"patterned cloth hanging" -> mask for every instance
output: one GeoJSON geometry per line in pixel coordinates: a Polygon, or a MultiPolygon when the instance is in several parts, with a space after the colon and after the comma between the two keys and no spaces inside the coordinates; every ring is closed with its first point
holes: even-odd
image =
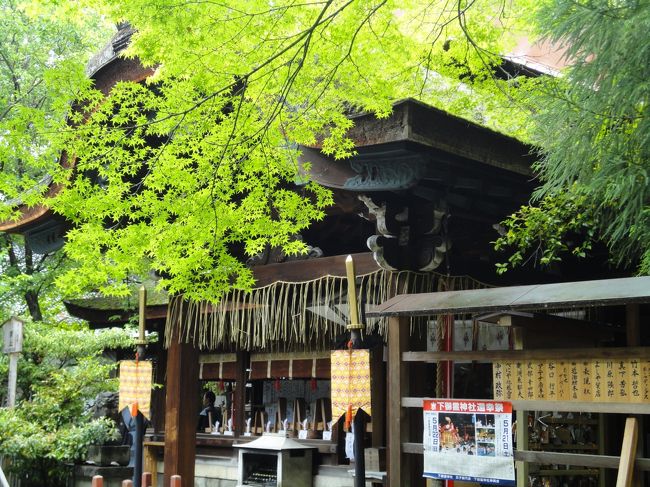
{"type": "Polygon", "coordinates": [[[346,422],[351,421],[359,409],[363,409],[367,414],[371,416],[371,392],[370,369],[370,352],[366,349],[332,350],[331,357],[331,387],[332,419],[335,423],[343,414],[351,416],[346,418],[346,422]]]}
{"type": "Polygon", "coordinates": [[[152,361],[137,360],[129,361],[125,360],[120,362],[119,371],[119,411],[121,411],[126,407],[133,411],[135,406],[146,418],[150,418],[150,408],[152,384],[152,361]]]}

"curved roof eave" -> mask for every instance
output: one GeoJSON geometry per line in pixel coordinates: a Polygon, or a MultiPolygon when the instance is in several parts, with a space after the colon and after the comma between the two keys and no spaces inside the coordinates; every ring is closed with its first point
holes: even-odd
{"type": "MultiPolygon", "coordinates": [[[[105,47],[89,61],[87,69],[88,76],[95,81],[96,88],[106,95],[115,84],[120,81],[142,81],[153,74],[153,69],[143,67],[137,60],[124,58],[121,54],[127,44],[132,31],[121,29],[105,47]]],[[[0,231],[10,233],[22,233],[34,226],[38,225],[51,218],[53,213],[50,208],[42,204],[29,207],[19,203],[18,208],[19,216],[15,219],[0,221],[0,231]]],[[[62,189],[62,185],[50,182],[45,197],[53,197],[62,189]]],[[[65,164],[67,159],[63,154],[60,159],[60,164],[65,164]]]]}

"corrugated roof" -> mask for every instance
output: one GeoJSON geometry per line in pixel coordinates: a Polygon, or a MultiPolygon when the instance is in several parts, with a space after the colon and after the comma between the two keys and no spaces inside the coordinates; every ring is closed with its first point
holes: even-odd
{"type": "Polygon", "coordinates": [[[422,316],[449,313],[472,313],[502,310],[530,310],[601,306],[650,302],[650,276],[616,279],[506,287],[474,290],[398,295],[375,307],[365,314],[369,317],[394,316],[422,316]]]}

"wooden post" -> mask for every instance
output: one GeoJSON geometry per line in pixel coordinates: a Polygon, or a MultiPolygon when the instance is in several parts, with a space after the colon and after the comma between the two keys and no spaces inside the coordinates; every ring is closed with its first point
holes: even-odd
{"type": "Polygon", "coordinates": [[[157,487],[156,479],[157,473],[157,464],[158,462],[155,447],[151,445],[145,444],[144,447],[144,451],[143,466],[144,472],[142,475],[141,487],[157,487]]]}
{"type": "Polygon", "coordinates": [[[371,369],[371,400],[372,414],[371,418],[372,436],[372,447],[381,447],[385,445],[385,424],[386,419],[385,415],[386,395],[386,376],[383,361],[383,347],[378,347],[370,351],[371,369]]]}
{"type": "MultiPolygon", "coordinates": [[[[599,412],[598,416],[598,455],[605,455],[605,441],[608,436],[606,432],[607,423],[605,418],[605,414],[599,412]]],[[[598,487],[606,487],[606,472],[607,472],[605,468],[600,468],[599,471],[598,487]]]]}
{"type": "MultiPolygon", "coordinates": [[[[629,304],[625,306],[625,324],[627,339],[627,347],[641,347],[641,316],[640,309],[638,304],[629,304]]],[[[645,439],[642,434],[637,437],[637,450],[643,453],[645,449],[645,439]]],[[[640,414],[635,416],[639,431],[644,431],[644,416],[640,414]]],[[[643,480],[641,475],[637,475],[633,484],[636,487],[640,487],[643,480]]]]}
{"type": "MultiPolygon", "coordinates": [[[[442,375],[438,374],[442,379],[441,387],[442,397],[447,398],[453,398],[453,361],[449,360],[447,361],[438,362],[437,367],[441,369],[442,375]]],[[[444,327],[443,340],[438,343],[439,350],[449,351],[453,351],[454,320],[454,315],[448,314],[443,317],[442,323],[444,327]]],[[[456,481],[452,480],[446,480],[441,482],[441,485],[448,487],[454,487],[456,481]]],[[[440,387],[436,383],[436,390],[440,387]]]]}
{"type": "Polygon", "coordinates": [[[404,440],[402,435],[402,431],[408,431],[408,417],[405,410],[401,405],[401,398],[408,394],[408,372],[405,365],[402,361],[402,353],[406,351],[409,335],[409,319],[405,317],[390,317],[388,325],[388,385],[387,389],[388,417],[388,448],[387,455],[388,485],[392,487],[410,487],[410,481],[409,469],[405,462],[406,458],[402,454],[401,445],[404,440]]]}
{"type": "MultiPolygon", "coordinates": [[[[528,422],[528,411],[522,410],[516,410],[516,421],[517,427],[516,434],[517,450],[527,450],[529,441],[528,422]]],[[[523,461],[516,461],[516,487],[525,487],[529,485],[529,467],[527,463],[523,461]]],[[[521,350],[524,348],[523,337],[524,330],[520,327],[513,327],[512,333],[514,342],[513,347],[514,350],[521,350]]]]}
{"type": "Polygon", "coordinates": [[[234,406],[233,430],[237,436],[242,436],[245,429],[245,419],[246,383],[246,370],[249,366],[250,360],[248,352],[240,352],[242,351],[236,353],[236,370],[235,375],[236,385],[233,396],[234,406]]]}
{"type": "Polygon", "coordinates": [[[181,484],[181,476],[179,475],[175,475],[171,476],[171,482],[170,487],[182,487],[181,484]]]}
{"type": "Polygon", "coordinates": [[[194,485],[197,416],[199,391],[198,384],[199,365],[198,360],[199,352],[192,344],[180,344],[176,334],[172,338],[168,351],[165,418],[164,483],[165,487],[170,487],[172,476],[179,475],[183,477],[188,485],[194,485]]]}
{"type": "Polygon", "coordinates": [[[15,405],[16,397],[17,369],[19,356],[22,351],[23,337],[23,321],[13,316],[2,325],[3,339],[3,352],[9,355],[8,395],[8,401],[7,406],[12,409],[15,405]]]}
{"type": "Polygon", "coordinates": [[[144,472],[142,475],[142,479],[141,484],[142,487],[152,487],[153,483],[153,478],[152,473],[148,472],[144,472]]]}
{"type": "MultiPolygon", "coordinates": [[[[156,322],[156,330],[159,336],[159,340],[155,343],[150,345],[151,355],[157,361],[157,365],[154,369],[154,381],[159,384],[163,384],[163,387],[152,390],[151,407],[152,414],[151,421],[155,433],[164,433],[165,406],[166,394],[166,374],[167,352],[162,344],[164,340],[165,321],[156,322]]],[[[155,473],[155,469],[150,471],[155,473]]],[[[145,464],[144,468],[147,468],[145,464]]]]}
{"type": "Polygon", "coordinates": [[[636,456],[638,429],[638,423],[636,418],[628,417],[626,421],[622,446],[618,473],[616,487],[632,487],[634,465],[636,456]]]}
{"type": "Polygon", "coordinates": [[[20,353],[9,353],[9,365],[8,388],[8,398],[7,407],[12,408],[15,406],[16,396],[17,372],[18,360],[20,353]]]}
{"type": "Polygon", "coordinates": [[[103,477],[99,475],[97,475],[92,477],[91,487],[103,487],[103,477]]]}
{"type": "MultiPolygon", "coordinates": [[[[638,347],[642,345],[641,340],[640,309],[639,304],[626,304],[626,341],[628,347],[638,347]]],[[[643,433],[637,437],[637,450],[641,452],[645,450],[645,443],[643,433]]],[[[644,431],[644,415],[635,415],[637,422],[638,431],[644,431]]],[[[635,487],[641,487],[642,481],[642,475],[637,475],[632,485],[635,487]]]]}

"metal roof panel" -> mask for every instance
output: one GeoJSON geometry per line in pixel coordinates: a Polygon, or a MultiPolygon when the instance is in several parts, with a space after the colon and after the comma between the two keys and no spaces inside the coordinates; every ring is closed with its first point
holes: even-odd
{"type": "Polygon", "coordinates": [[[367,317],[394,316],[422,316],[449,313],[472,313],[499,310],[527,310],[553,308],[591,307],[596,306],[650,302],[650,276],[627,278],[507,287],[461,291],[398,295],[366,312],[367,317]]]}

